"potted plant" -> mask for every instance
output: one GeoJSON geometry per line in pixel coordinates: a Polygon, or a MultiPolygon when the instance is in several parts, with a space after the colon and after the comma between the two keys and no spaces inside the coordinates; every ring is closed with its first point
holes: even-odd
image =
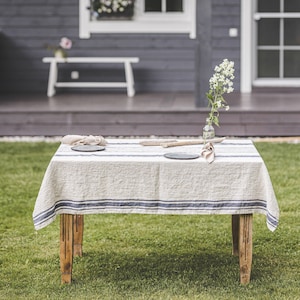
{"type": "Polygon", "coordinates": [[[92,10],[92,18],[99,20],[106,19],[104,20],[125,19],[130,19],[133,17],[134,11],[134,0],[92,0],[91,6],[92,10]]]}
{"type": "Polygon", "coordinates": [[[58,58],[67,58],[67,50],[68,50],[72,48],[72,42],[69,38],[65,37],[62,37],[58,45],[59,46],[46,45],[46,48],[53,51],[55,57],[58,58]]]}

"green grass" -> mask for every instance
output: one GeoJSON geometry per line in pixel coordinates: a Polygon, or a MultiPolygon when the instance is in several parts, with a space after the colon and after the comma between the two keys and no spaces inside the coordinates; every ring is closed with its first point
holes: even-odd
{"type": "Polygon", "coordinates": [[[264,215],[254,215],[253,260],[251,284],[244,286],[239,285],[239,270],[237,258],[231,255],[230,216],[174,216],[128,215],[91,215],[85,217],[84,256],[74,260],[73,285],[61,285],[59,265],[59,220],[37,232],[33,228],[32,213],[36,197],[45,171],[50,159],[57,147],[58,143],[9,143],[1,142],[0,147],[0,273],[0,299],[175,299],[294,299],[300,299],[300,197],[299,192],[300,144],[286,144],[256,143],[257,147],[264,159],[269,171],[281,210],[280,226],[273,234],[267,229],[264,215]]]}

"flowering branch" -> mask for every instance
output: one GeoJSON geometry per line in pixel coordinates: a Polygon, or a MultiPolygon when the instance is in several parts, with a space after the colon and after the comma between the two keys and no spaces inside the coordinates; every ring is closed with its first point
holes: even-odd
{"type": "Polygon", "coordinates": [[[227,59],[224,59],[220,65],[216,66],[214,70],[215,72],[211,78],[210,77],[209,84],[210,88],[208,93],[206,93],[207,98],[209,102],[208,107],[212,108],[207,119],[207,123],[210,125],[214,124],[219,127],[219,109],[225,108],[225,110],[229,110],[229,106],[223,97],[223,93],[229,93],[233,92],[233,84],[232,80],[234,79],[234,62],[227,59]]]}

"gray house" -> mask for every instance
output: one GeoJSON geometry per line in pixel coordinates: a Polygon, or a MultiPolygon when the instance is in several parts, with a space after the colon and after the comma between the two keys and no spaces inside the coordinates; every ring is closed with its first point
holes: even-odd
{"type": "MultiPolygon", "coordinates": [[[[138,57],[140,63],[134,64],[135,88],[137,94],[146,93],[190,93],[194,95],[195,107],[206,107],[205,93],[208,87],[208,80],[212,74],[213,67],[225,58],[235,61],[236,70],[234,86],[236,93],[248,95],[258,90],[264,89],[283,88],[294,89],[300,87],[300,2],[292,0],[134,0],[81,0],[77,1],[65,0],[20,0],[8,1],[0,0],[0,41],[1,45],[0,58],[1,67],[0,78],[0,95],[11,94],[46,94],[48,81],[49,65],[42,62],[43,57],[54,55],[45,45],[58,46],[61,37],[68,37],[74,43],[68,53],[70,57],[138,57]]],[[[82,64],[77,66],[67,64],[59,74],[63,81],[75,81],[79,79],[71,75],[75,70],[81,80],[92,81],[118,81],[123,75],[117,67],[108,65],[100,67],[96,64],[82,64]]]]}
{"type": "MultiPolygon", "coordinates": [[[[241,5],[239,0],[214,1],[178,0],[167,1],[163,0],[134,0],[134,15],[127,19],[120,14],[120,18],[115,14],[108,13],[104,16],[92,17],[98,12],[93,10],[93,1],[87,0],[74,1],[68,0],[54,0],[50,1],[30,0],[1,1],[0,7],[1,47],[1,93],[46,92],[49,65],[42,63],[42,57],[47,56],[53,56],[52,52],[46,49],[45,44],[57,46],[61,37],[65,36],[71,39],[73,44],[68,56],[114,56],[118,57],[131,56],[136,56],[140,58],[140,63],[134,66],[136,92],[173,92],[192,92],[197,89],[203,77],[207,89],[207,80],[211,73],[211,67],[225,57],[235,61],[237,71],[236,90],[240,89],[240,19],[241,5]]],[[[103,76],[103,72],[93,71],[90,65],[89,68],[81,70],[80,77],[103,76]]],[[[119,76],[108,69],[104,77],[119,76]]],[[[66,72],[65,77],[71,76],[66,72]]]]}

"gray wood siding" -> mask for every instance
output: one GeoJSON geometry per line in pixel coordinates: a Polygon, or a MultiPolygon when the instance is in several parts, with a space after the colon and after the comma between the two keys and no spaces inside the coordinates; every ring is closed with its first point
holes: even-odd
{"type": "Polygon", "coordinates": [[[212,14],[212,66],[214,66],[224,59],[222,58],[227,58],[235,62],[235,74],[236,78],[234,82],[234,88],[239,91],[240,89],[240,25],[241,21],[240,19],[241,13],[240,0],[212,0],[213,5],[212,14]],[[238,28],[238,37],[229,37],[229,28],[238,28]]]}
{"type": "MultiPolygon", "coordinates": [[[[91,39],[80,40],[78,36],[79,28],[79,14],[78,1],[70,0],[53,0],[49,1],[31,0],[20,0],[8,1],[0,0],[0,62],[1,66],[0,79],[0,93],[46,93],[49,65],[42,63],[42,56],[52,56],[51,51],[45,49],[45,44],[58,45],[61,36],[66,36],[73,40],[73,47],[69,52],[69,56],[140,56],[140,63],[133,65],[137,92],[190,92],[195,90],[199,76],[203,76],[206,80],[210,73],[203,74],[198,70],[197,57],[202,49],[195,40],[189,39],[188,34],[93,34],[91,39]]],[[[240,7],[239,0],[212,0],[212,9],[211,48],[212,54],[211,63],[212,67],[225,57],[235,60],[237,68],[236,88],[239,88],[239,38],[232,38],[227,34],[230,27],[240,28],[240,7]]],[[[70,80],[70,71],[77,70],[80,74],[80,80],[101,80],[123,76],[123,69],[113,66],[102,69],[99,65],[83,66],[76,66],[72,65],[64,67],[62,74],[63,78],[70,80]]]]}

